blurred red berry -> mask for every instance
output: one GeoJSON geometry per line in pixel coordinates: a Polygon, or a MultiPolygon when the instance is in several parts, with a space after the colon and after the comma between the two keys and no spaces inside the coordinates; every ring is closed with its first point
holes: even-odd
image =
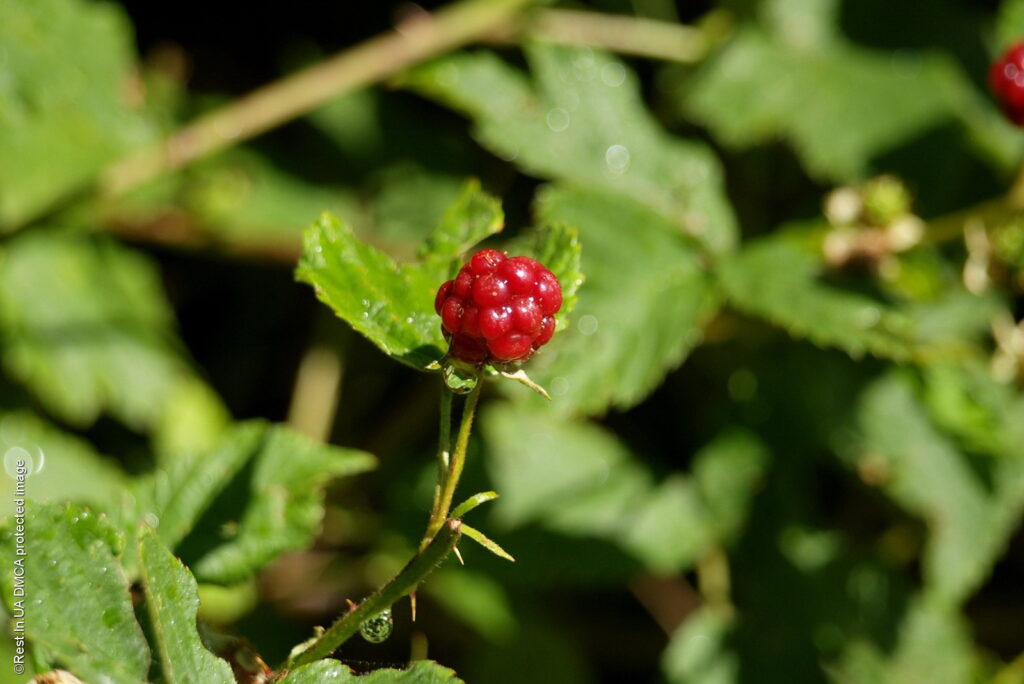
{"type": "Polygon", "coordinates": [[[1018,43],[1005,52],[1001,57],[994,62],[990,68],[989,77],[990,88],[997,97],[1006,116],[1015,124],[1019,126],[1024,126],[1024,43],[1018,43]]]}
{"type": "Polygon", "coordinates": [[[450,344],[450,355],[470,363],[524,361],[551,338],[555,328],[554,314],[562,307],[562,290],[557,278],[539,262],[523,256],[509,258],[498,250],[486,249],[478,252],[461,268],[456,278],[441,285],[435,298],[435,309],[441,317],[443,331],[450,344]]]}

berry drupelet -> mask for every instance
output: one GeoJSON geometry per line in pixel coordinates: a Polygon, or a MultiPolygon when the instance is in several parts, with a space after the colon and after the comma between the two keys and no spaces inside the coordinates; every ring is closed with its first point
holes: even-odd
{"type": "Polygon", "coordinates": [[[991,89],[998,99],[1006,116],[1015,124],[1019,126],[1024,126],[1024,43],[1018,43],[1009,49],[991,65],[989,73],[989,83],[991,89]]]}
{"type": "Polygon", "coordinates": [[[440,285],[435,301],[435,309],[441,317],[444,336],[450,341],[450,355],[467,363],[495,362],[499,363],[525,361],[541,346],[549,341],[555,329],[554,315],[562,306],[562,290],[557,278],[539,262],[525,256],[509,257],[497,250],[486,249],[478,252],[461,268],[456,278],[440,285]]]}

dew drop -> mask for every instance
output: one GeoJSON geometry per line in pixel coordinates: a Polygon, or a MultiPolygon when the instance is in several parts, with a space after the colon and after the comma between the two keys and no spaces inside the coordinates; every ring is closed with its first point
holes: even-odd
{"type": "Polygon", "coordinates": [[[19,446],[15,446],[6,450],[3,459],[4,469],[11,478],[15,478],[19,473],[19,469],[22,475],[35,472],[33,459],[31,454],[25,449],[19,446]]]}
{"type": "Polygon", "coordinates": [[[568,393],[570,388],[570,381],[566,378],[562,376],[558,376],[553,378],[550,385],[550,393],[554,396],[562,396],[568,393]]]}
{"type": "Polygon", "coordinates": [[[581,317],[577,325],[579,331],[582,335],[587,336],[594,334],[598,330],[599,324],[598,319],[592,315],[588,314],[581,317]]]}
{"type": "Polygon", "coordinates": [[[393,629],[394,624],[390,608],[387,608],[376,615],[368,619],[361,624],[359,630],[362,637],[367,641],[371,643],[381,643],[389,637],[393,629]]]}
{"type": "Polygon", "coordinates": [[[547,125],[553,132],[560,132],[565,130],[569,127],[570,121],[570,115],[568,111],[562,108],[554,108],[547,113],[546,120],[547,125]]]}
{"type": "Polygon", "coordinates": [[[607,87],[618,87],[625,81],[626,75],[626,70],[622,65],[616,62],[612,62],[605,65],[601,70],[601,80],[607,87]]]}
{"type": "Polygon", "coordinates": [[[612,145],[606,151],[605,158],[606,164],[610,172],[617,175],[625,173],[630,164],[630,154],[628,149],[622,145],[612,145]]]}

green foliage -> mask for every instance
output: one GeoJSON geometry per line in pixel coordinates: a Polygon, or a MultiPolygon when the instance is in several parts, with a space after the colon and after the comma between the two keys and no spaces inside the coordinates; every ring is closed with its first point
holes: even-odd
{"type": "Polygon", "coordinates": [[[662,667],[669,682],[682,684],[692,682],[701,682],[709,684],[728,684],[737,680],[738,661],[735,654],[729,652],[726,643],[731,621],[718,610],[704,608],[689,617],[672,635],[670,642],[663,655],[662,667]]]}
{"type": "Polygon", "coordinates": [[[702,337],[702,327],[716,310],[717,297],[695,248],[664,218],[627,198],[610,196],[603,193],[552,186],[540,196],[537,209],[543,220],[578,225],[584,245],[580,269],[586,274],[581,301],[574,315],[575,329],[555,337],[531,365],[530,375],[554,393],[556,410],[601,413],[611,406],[627,408],[641,401],[702,337]],[[630,240],[622,240],[623,230],[629,230],[630,240]]]}
{"type": "Polygon", "coordinates": [[[218,446],[208,451],[178,455],[162,470],[137,482],[135,491],[138,504],[131,520],[154,520],[161,540],[170,547],[177,547],[204,515],[221,516],[215,538],[202,544],[202,552],[194,562],[195,573],[203,580],[229,584],[242,580],[285,551],[302,548],[312,541],[323,515],[323,489],[328,479],[356,474],[374,466],[374,458],[363,452],[316,444],[291,430],[257,421],[238,425],[223,436],[218,446]],[[245,497],[244,502],[221,503],[225,492],[245,497]]]}
{"type": "Polygon", "coordinates": [[[404,76],[404,84],[465,113],[476,121],[476,135],[481,143],[505,159],[512,160],[530,174],[583,186],[613,195],[629,197],[651,208],[676,226],[699,238],[712,251],[728,251],[737,240],[733,213],[723,198],[719,165],[706,146],[667,135],[643,108],[635,77],[619,60],[598,51],[534,44],[525,48],[535,84],[491,53],[461,54],[443,58],[404,76]]]}
{"type": "Polygon", "coordinates": [[[883,378],[869,388],[862,398],[859,416],[864,439],[859,458],[862,466],[875,474],[884,490],[899,503],[928,522],[930,535],[924,558],[924,569],[928,590],[937,597],[954,604],[964,600],[988,573],[1024,510],[1024,463],[1019,456],[996,458],[985,465],[991,484],[987,483],[953,441],[935,427],[915,396],[912,386],[905,376],[894,374],[883,378]]]}
{"type": "Polygon", "coordinates": [[[313,541],[323,515],[324,486],[329,480],[352,475],[372,469],[376,459],[364,452],[315,444],[300,434],[281,428],[272,426],[263,430],[258,448],[251,455],[253,470],[248,492],[251,500],[237,523],[237,530],[227,539],[195,562],[195,573],[204,580],[226,583],[239,581],[285,551],[305,548],[313,541]]]}
{"type": "MultiPolygon", "coordinates": [[[[87,509],[56,504],[38,505],[29,504],[24,522],[31,556],[22,556],[26,582],[20,586],[12,572],[4,573],[2,581],[3,597],[9,613],[16,616],[19,606],[25,613],[25,635],[31,640],[37,662],[63,665],[87,680],[137,684],[146,680],[150,659],[149,649],[133,611],[127,578],[118,562],[125,549],[124,537],[103,517],[87,509]]],[[[14,520],[9,518],[1,540],[5,558],[17,560],[14,520]]]]}
{"type": "Polygon", "coordinates": [[[464,250],[503,227],[503,216],[497,203],[482,193],[476,183],[470,183],[445,214],[421,251],[421,263],[400,265],[378,249],[359,241],[350,226],[326,214],[306,233],[303,257],[297,269],[297,278],[313,286],[318,297],[354,328],[392,357],[421,370],[439,360],[446,346],[432,305],[436,291],[464,250]]]}
{"type": "Polygon", "coordinates": [[[162,292],[157,272],[146,258],[111,241],[37,230],[5,243],[0,264],[0,325],[3,331],[3,358],[5,370],[28,387],[57,416],[79,426],[89,425],[107,410],[136,429],[148,428],[162,415],[168,395],[191,374],[173,338],[173,320],[162,292]]]}
{"type": "MultiPolygon", "coordinates": [[[[89,442],[66,432],[27,410],[7,413],[0,412],[0,453],[4,454],[7,473],[11,472],[14,459],[23,458],[29,466],[32,500],[39,502],[75,501],[115,512],[131,504],[130,481],[115,459],[98,454],[89,442]]],[[[15,479],[5,476],[0,482],[4,515],[12,515],[14,510],[15,479]]]]}
{"type": "Polygon", "coordinates": [[[301,667],[291,672],[281,680],[282,684],[319,684],[324,681],[341,682],[356,682],[364,684],[457,684],[462,681],[450,670],[430,661],[418,661],[405,671],[386,668],[376,670],[371,673],[357,677],[350,669],[338,661],[330,660],[322,660],[301,667]]]}
{"type": "Polygon", "coordinates": [[[47,209],[58,200],[89,183],[102,166],[133,145],[151,139],[153,131],[142,114],[125,105],[125,86],[134,62],[133,32],[123,12],[113,5],[63,0],[15,0],[5,4],[0,40],[4,56],[0,69],[0,192],[0,233],[18,226],[47,209]]]}
{"type": "Polygon", "coordinates": [[[971,341],[984,329],[997,304],[989,298],[972,296],[951,287],[941,300],[917,306],[899,306],[826,280],[830,275],[813,234],[802,231],[786,231],[753,242],[723,264],[720,270],[721,282],[730,303],[742,312],[763,318],[798,337],[805,337],[818,346],[840,348],[857,359],[865,353],[900,361],[950,358],[968,351],[971,341]]]}
{"type": "Polygon", "coordinates": [[[865,176],[873,159],[922,131],[961,117],[997,142],[988,147],[1002,163],[1014,164],[1006,149],[1020,150],[1020,139],[984,105],[960,70],[943,55],[907,52],[893,54],[859,47],[843,39],[835,28],[838,0],[791,1],[769,0],[761,4],[763,21],[742,28],[727,46],[683,90],[679,102],[687,114],[710,129],[721,142],[736,147],[752,147],[779,136],[789,142],[813,176],[833,181],[848,181],[865,176]]]}
{"type": "Polygon", "coordinates": [[[696,458],[694,478],[676,475],[656,484],[648,471],[611,435],[592,424],[567,422],[554,417],[550,411],[501,404],[487,408],[481,421],[490,456],[488,465],[503,496],[494,506],[497,522],[508,527],[537,523],[566,534],[601,538],[619,546],[656,572],[673,572],[688,566],[711,545],[727,543],[737,531],[766,458],[762,445],[749,435],[724,436],[708,445],[696,458]],[[719,471],[732,471],[733,480],[722,488],[719,471]],[[531,435],[528,441],[516,439],[516,435],[531,435]]]}
{"type": "MultiPolygon", "coordinates": [[[[1017,681],[1021,670],[1017,573],[1024,513],[1024,420],[1020,202],[1011,189],[1024,141],[983,92],[988,60],[1024,35],[1024,2],[1005,0],[995,12],[952,0],[730,0],[687,27],[637,19],[675,16],[671,2],[587,3],[540,4],[485,31],[476,24],[507,4],[476,0],[425,22],[400,22],[406,46],[440,40],[434,61],[416,65],[372,40],[303,81],[339,95],[294,125],[239,146],[261,117],[224,72],[258,83],[269,64],[293,65],[318,49],[241,25],[201,51],[185,31],[180,49],[154,44],[153,12],[135,7],[139,42],[119,5],[91,0],[11,0],[0,11],[0,348],[0,450],[8,477],[17,459],[28,462],[28,514],[18,531],[16,480],[4,476],[0,556],[26,565],[24,586],[9,566],[0,579],[10,629],[24,616],[31,671],[68,670],[85,682],[224,682],[271,665],[279,682],[447,682],[482,682],[640,680],[720,683],[754,680],[873,682],[1017,681]],[[516,374],[438,366],[447,348],[432,303],[439,284],[482,242],[542,260],[561,280],[564,298],[556,336],[516,374]],[[478,440],[440,440],[439,462],[467,463],[449,515],[480,527],[439,522],[442,536],[415,546],[432,493],[436,388],[464,393],[483,382],[478,440]],[[230,146],[122,193],[104,175],[115,162],[227,102],[238,128],[196,128],[163,148],[174,163],[211,140],[230,146]],[[285,672],[290,648],[337,617],[342,645],[313,637],[325,659],[285,672]],[[388,607],[395,631],[381,644],[359,640],[359,624],[388,607]],[[685,64],[628,53],[628,63],[603,49],[657,53],[668,42],[690,54],[685,64]],[[409,667],[356,674],[348,665],[391,664],[413,653],[409,667]],[[851,183],[857,204],[844,214],[831,185],[851,183]],[[497,50],[449,51],[483,37],[510,41],[497,50]],[[408,594],[418,595],[420,616],[408,625],[408,594]],[[287,282],[299,247],[298,279],[315,290],[287,282]],[[547,388],[545,401],[510,379],[547,388]],[[345,598],[365,613],[346,623],[345,598]],[[445,559],[458,540],[464,566],[445,559]],[[189,90],[189,64],[204,92],[189,90]],[[15,555],[21,530],[29,555],[15,555]]],[[[270,89],[270,102],[293,104],[295,91],[270,89]]],[[[13,640],[1,639],[0,658],[11,663],[13,640]]],[[[353,39],[376,29],[353,22],[353,39]]]]}
{"type": "Polygon", "coordinates": [[[152,627],[153,637],[157,644],[163,681],[173,684],[180,682],[230,683],[235,681],[230,666],[224,661],[216,657],[203,647],[195,627],[196,614],[199,603],[196,583],[189,572],[169,551],[150,528],[145,528],[140,535],[139,550],[140,565],[145,589],[146,605],[152,627]]]}

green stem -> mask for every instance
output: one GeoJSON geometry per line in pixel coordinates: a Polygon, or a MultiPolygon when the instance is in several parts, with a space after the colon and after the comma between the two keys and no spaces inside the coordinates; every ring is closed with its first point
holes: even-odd
{"type": "Polygon", "coordinates": [[[401,598],[411,593],[447,556],[455,546],[461,535],[461,521],[449,519],[440,529],[429,544],[409,562],[399,574],[368,597],[355,608],[340,618],[308,648],[290,659],[286,665],[286,669],[293,669],[328,656],[342,644],[356,633],[363,622],[388,608],[401,598]]]}
{"type": "Polygon", "coordinates": [[[468,395],[464,406],[454,451],[451,456],[447,471],[443,479],[440,483],[440,495],[435,509],[432,513],[424,539],[433,538],[446,520],[453,501],[454,494],[463,470],[473,421],[483,382],[482,377],[468,395]]]}
{"type": "Polygon", "coordinates": [[[428,527],[420,546],[420,552],[428,545],[437,529],[431,532],[431,528],[438,517],[443,486],[446,480],[449,467],[451,447],[451,417],[452,401],[454,393],[445,386],[442,379],[440,411],[439,442],[437,456],[437,481],[435,485],[433,502],[428,527]]]}

